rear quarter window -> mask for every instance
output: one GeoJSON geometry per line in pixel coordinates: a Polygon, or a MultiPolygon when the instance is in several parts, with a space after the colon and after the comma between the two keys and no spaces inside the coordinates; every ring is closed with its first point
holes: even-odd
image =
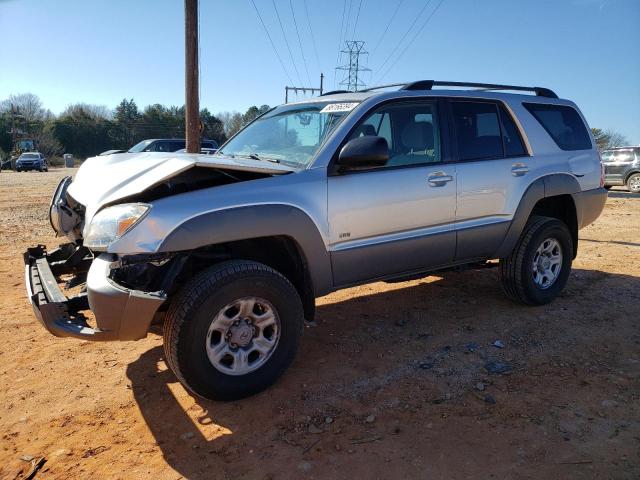
{"type": "Polygon", "coordinates": [[[582,119],[576,110],[570,106],[529,103],[525,103],[524,106],[537,120],[561,149],[570,151],[591,149],[592,145],[590,137],[586,127],[582,119]]]}

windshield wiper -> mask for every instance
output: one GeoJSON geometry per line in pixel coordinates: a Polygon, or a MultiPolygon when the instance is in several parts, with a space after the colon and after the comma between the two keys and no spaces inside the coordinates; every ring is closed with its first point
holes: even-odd
{"type": "Polygon", "coordinates": [[[274,163],[280,163],[280,160],[275,158],[267,157],[263,157],[259,155],[256,153],[251,153],[247,154],[237,155],[239,156],[259,161],[268,161],[274,163]]]}

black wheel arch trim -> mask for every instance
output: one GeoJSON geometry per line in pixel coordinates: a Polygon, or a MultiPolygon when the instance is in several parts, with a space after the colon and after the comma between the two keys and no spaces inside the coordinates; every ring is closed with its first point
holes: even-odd
{"type": "MultiPolygon", "coordinates": [[[[545,198],[562,195],[571,195],[576,209],[577,223],[578,229],[585,225],[580,221],[583,215],[583,211],[576,201],[576,196],[582,194],[580,185],[573,175],[561,173],[543,176],[531,183],[525,192],[520,201],[505,237],[495,256],[502,259],[510,254],[517,243],[534,208],[539,201],[545,198]]],[[[574,256],[577,252],[577,238],[574,247],[574,256]]]]}
{"type": "Polygon", "coordinates": [[[309,216],[299,208],[283,204],[270,204],[268,205],[252,205],[205,213],[187,220],[169,234],[158,248],[157,252],[187,251],[206,246],[247,239],[264,237],[285,236],[294,241],[307,265],[315,296],[320,296],[333,291],[330,257],[317,226],[309,216]]]}

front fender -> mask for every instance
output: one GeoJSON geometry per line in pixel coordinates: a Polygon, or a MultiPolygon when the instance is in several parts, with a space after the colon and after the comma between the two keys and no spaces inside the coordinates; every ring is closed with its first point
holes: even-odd
{"type": "Polygon", "coordinates": [[[255,205],[208,212],[189,219],[173,230],[161,243],[157,250],[159,252],[188,251],[204,246],[254,238],[276,236],[288,236],[296,242],[305,258],[314,287],[316,297],[332,291],[332,281],[330,257],[317,226],[305,212],[293,206],[280,204],[270,205],[255,205]]]}

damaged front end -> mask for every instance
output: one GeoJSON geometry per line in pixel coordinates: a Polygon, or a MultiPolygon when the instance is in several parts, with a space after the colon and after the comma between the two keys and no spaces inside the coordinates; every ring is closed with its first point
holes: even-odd
{"type": "MultiPolygon", "coordinates": [[[[167,298],[161,286],[156,289],[153,282],[145,280],[152,274],[143,275],[143,269],[139,267],[134,278],[127,261],[112,254],[93,252],[83,245],[82,233],[85,220],[85,206],[74,199],[67,191],[72,182],[71,177],[65,177],[56,188],[49,207],[49,220],[57,236],[65,236],[71,241],[49,252],[43,244],[30,248],[24,253],[26,290],[28,298],[38,319],[49,332],[58,337],[72,337],[90,340],[133,340],[144,338],[154,316],[167,298]]],[[[149,264],[148,269],[153,271],[153,264],[149,264]]],[[[172,259],[166,258],[163,265],[172,259]]]]}
{"type": "Polygon", "coordinates": [[[262,162],[220,157],[212,160],[199,156],[149,155],[123,155],[87,160],[77,173],[75,181],[67,176],[58,184],[49,206],[49,221],[57,237],[67,237],[69,242],[49,252],[43,244],[30,248],[24,253],[26,291],[35,315],[49,332],[58,337],[72,337],[90,340],[137,340],[145,337],[152,321],[160,316],[167,306],[167,297],[173,292],[174,282],[188,258],[188,254],[179,252],[115,254],[108,252],[110,246],[138,224],[150,211],[154,201],[167,197],[187,194],[194,191],[265,178],[273,175],[290,173],[291,169],[262,162]]]}
{"type": "Polygon", "coordinates": [[[166,300],[167,295],[161,283],[158,290],[152,291],[158,279],[167,280],[180,262],[174,258],[163,259],[160,266],[147,262],[141,263],[134,267],[125,259],[117,259],[115,255],[104,253],[96,257],[86,248],[68,243],[49,253],[43,245],[27,249],[24,255],[25,267],[25,281],[29,300],[38,319],[49,332],[58,337],[72,337],[90,340],[137,340],[145,337],[150,324],[158,310],[166,300]],[[67,297],[59,285],[64,284],[67,291],[76,293],[67,297]],[[93,314],[93,320],[84,315],[89,309],[93,314]]]}

